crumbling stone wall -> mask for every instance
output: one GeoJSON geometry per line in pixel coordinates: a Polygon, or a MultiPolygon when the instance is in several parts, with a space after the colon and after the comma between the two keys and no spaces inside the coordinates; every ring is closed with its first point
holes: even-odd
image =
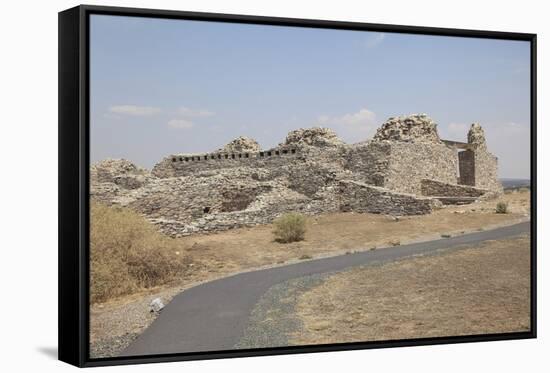
{"type": "Polygon", "coordinates": [[[389,118],[377,131],[373,138],[374,141],[382,141],[386,140],[404,142],[422,142],[437,143],[441,141],[437,131],[437,124],[425,114],[412,114],[412,115],[393,117],[389,118]]]}
{"type": "Polygon", "coordinates": [[[402,215],[426,214],[441,206],[441,202],[458,196],[467,201],[472,198],[484,198],[502,190],[497,178],[496,158],[488,152],[481,127],[474,125],[468,135],[469,144],[460,143],[462,147],[467,146],[473,155],[475,187],[461,186],[457,178],[458,160],[457,142],[442,141],[437,133],[437,124],[427,116],[416,115],[392,118],[383,124],[371,141],[349,145],[340,140],[332,130],[320,128],[301,129],[290,132],[284,141],[275,148],[262,150],[256,141],[245,137],[239,137],[221,148],[210,153],[194,154],[173,154],[160,161],[150,173],[124,160],[106,160],[91,167],[91,198],[102,203],[126,206],[142,214],[169,236],[178,236],[269,223],[283,213],[295,211],[310,215],[330,212],[349,211],[402,215]],[[479,194],[487,189],[490,193],[479,194]]]}
{"type": "MultiPolygon", "coordinates": [[[[421,194],[421,180],[427,178],[436,179],[448,183],[457,184],[458,157],[455,150],[444,143],[440,138],[437,131],[437,124],[425,114],[412,114],[414,115],[390,118],[378,129],[369,147],[383,149],[385,151],[376,153],[376,158],[373,163],[379,166],[374,168],[377,182],[372,184],[405,193],[421,194]]],[[[369,154],[373,152],[369,148],[369,154]]]]}
{"type": "Polygon", "coordinates": [[[446,183],[453,184],[457,184],[457,176],[458,160],[456,151],[441,143],[408,143],[396,142],[391,144],[390,158],[388,164],[384,185],[385,188],[405,193],[421,194],[421,181],[426,178],[435,179],[446,183]]]}
{"type": "Polygon", "coordinates": [[[475,185],[476,187],[490,190],[494,192],[501,193],[503,189],[502,185],[498,179],[498,159],[488,151],[487,147],[485,134],[483,128],[477,123],[473,123],[467,135],[468,143],[474,154],[475,164],[475,185]]]}
{"type": "Polygon", "coordinates": [[[387,189],[353,181],[340,181],[339,185],[340,189],[341,203],[340,207],[341,211],[349,211],[375,213],[388,214],[401,216],[404,215],[418,215],[431,213],[434,208],[441,207],[441,203],[437,200],[423,197],[418,197],[412,194],[398,193],[387,189]]]}
{"type": "Polygon", "coordinates": [[[162,178],[182,176],[187,176],[199,172],[207,170],[216,170],[239,167],[263,168],[268,167],[275,169],[286,165],[293,161],[297,160],[304,159],[304,147],[292,147],[288,146],[264,151],[232,150],[223,148],[215,152],[209,153],[194,154],[188,153],[170,155],[154,166],[151,174],[162,178]]]}
{"type": "Polygon", "coordinates": [[[345,168],[353,173],[353,179],[377,186],[384,186],[386,181],[389,166],[391,150],[391,143],[387,141],[371,141],[369,142],[350,146],[346,155],[345,168]]]}
{"type": "Polygon", "coordinates": [[[444,183],[436,180],[424,179],[421,182],[421,191],[423,196],[436,196],[459,197],[479,197],[489,192],[488,190],[476,188],[469,186],[444,183]]]}
{"type": "Polygon", "coordinates": [[[313,127],[315,128],[299,129],[289,132],[284,142],[280,145],[281,147],[288,146],[299,146],[304,145],[317,147],[321,148],[342,146],[346,144],[337,136],[335,132],[328,128],[313,127]]]}
{"type": "Polygon", "coordinates": [[[223,153],[247,153],[247,152],[251,153],[260,152],[261,148],[257,141],[253,139],[244,136],[240,136],[230,142],[217,151],[223,153]]]}
{"type": "Polygon", "coordinates": [[[132,163],[124,159],[106,159],[100,163],[92,165],[90,168],[90,179],[92,184],[107,183],[113,183],[129,189],[135,189],[141,187],[148,179],[148,171],[138,167],[132,163]]]}
{"type": "Polygon", "coordinates": [[[479,188],[487,189],[498,193],[502,193],[503,189],[502,185],[498,179],[498,161],[496,157],[490,153],[484,150],[475,150],[475,186],[479,188]]]}

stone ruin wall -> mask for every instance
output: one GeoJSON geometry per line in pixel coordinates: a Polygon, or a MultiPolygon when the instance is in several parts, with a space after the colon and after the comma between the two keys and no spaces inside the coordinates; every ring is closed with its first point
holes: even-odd
{"type": "Polygon", "coordinates": [[[421,183],[423,179],[433,179],[450,184],[457,184],[457,176],[458,160],[457,151],[441,143],[395,143],[391,145],[389,166],[386,173],[384,187],[404,193],[421,194],[421,183]]]}
{"type": "Polygon", "coordinates": [[[457,184],[458,159],[456,150],[443,142],[438,135],[437,124],[425,114],[416,114],[407,116],[389,118],[377,131],[372,142],[380,148],[384,148],[384,153],[378,153],[376,163],[383,165],[377,172],[381,181],[375,184],[398,192],[414,194],[421,194],[421,181],[428,178],[438,180],[445,183],[457,184]]]}
{"type": "Polygon", "coordinates": [[[412,194],[396,193],[387,189],[374,186],[358,182],[345,180],[339,182],[342,205],[341,204],[341,211],[368,212],[366,213],[388,214],[400,216],[409,215],[419,215],[431,213],[434,209],[443,206],[437,199],[419,197],[412,194]]]}
{"type": "Polygon", "coordinates": [[[479,197],[489,192],[488,190],[464,185],[455,185],[448,183],[444,183],[436,180],[426,179],[421,180],[421,194],[424,196],[435,196],[458,197],[479,197]]]}
{"type": "Polygon", "coordinates": [[[502,193],[503,188],[498,178],[498,159],[488,151],[487,147],[485,134],[483,129],[478,123],[473,123],[467,135],[468,143],[474,154],[475,182],[475,187],[486,189],[498,193],[502,193]]]}
{"type": "Polygon", "coordinates": [[[502,185],[498,179],[498,161],[495,156],[485,150],[477,150],[475,153],[475,187],[481,188],[497,192],[498,193],[502,193],[503,189],[502,185]]]}
{"type": "MultiPolygon", "coordinates": [[[[439,194],[470,196],[484,190],[457,185],[458,150],[440,140],[434,122],[423,114],[404,117],[392,118],[381,127],[371,141],[352,145],[345,144],[330,130],[317,128],[292,131],[278,147],[262,151],[256,141],[242,137],[211,153],[170,155],[157,164],[150,173],[125,161],[105,161],[91,168],[91,198],[102,203],[126,206],[142,214],[169,236],[181,236],[198,232],[219,231],[238,227],[269,223],[285,212],[294,211],[310,215],[330,212],[349,211],[404,215],[426,214],[441,206],[441,201],[430,197],[439,194]]],[[[496,176],[496,160],[486,149],[476,132],[471,145],[475,152],[475,170],[476,188],[480,184],[494,191],[501,188],[496,176]]]]}
{"type": "Polygon", "coordinates": [[[190,175],[197,172],[209,170],[217,170],[245,166],[259,168],[271,167],[276,168],[285,165],[294,160],[304,158],[304,148],[295,146],[291,147],[286,147],[276,148],[263,151],[218,151],[209,153],[191,154],[177,154],[171,155],[165,158],[153,168],[152,174],[158,177],[164,178],[190,175]]]}
{"type": "Polygon", "coordinates": [[[384,142],[370,141],[370,142],[353,145],[349,147],[345,156],[345,168],[351,172],[353,180],[361,181],[368,184],[381,187],[385,185],[390,160],[391,146],[390,142],[384,142]]]}

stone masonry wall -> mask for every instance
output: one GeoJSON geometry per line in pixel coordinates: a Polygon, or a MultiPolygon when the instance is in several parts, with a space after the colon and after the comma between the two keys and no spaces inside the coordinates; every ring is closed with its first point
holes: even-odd
{"type": "Polygon", "coordinates": [[[502,185],[498,179],[498,161],[495,156],[483,149],[475,149],[475,186],[479,188],[487,189],[498,193],[502,193],[503,189],[502,185]]]}
{"type": "Polygon", "coordinates": [[[353,173],[355,179],[377,186],[384,186],[389,166],[391,149],[391,143],[386,141],[379,142],[371,141],[371,142],[360,144],[350,146],[345,157],[345,168],[353,173]]]}
{"type": "Polygon", "coordinates": [[[340,210],[345,211],[366,212],[371,213],[397,215],[397,216],[408,215],[418,215],[431,213],[434,208],[441,207],[441,203],[434,199],[422,197],[418,197],[414,195],[402,193],[397,193],[387,189],[353,181],[339,181],[341,203],[340,210]]]}
{"type": "Polygon", "coordinates": [[[409,143],[395,142],[391,144],[390,157],[383,186],[388,189],[406,193],[421,194],[421,181],[424,179],[433,179],[452,184],[457,184],[457,175],[458,161],[457,154],[455,150],[441,143],[409,143]]]}
{"type": "Polygon", "coordinates": [[[442,203],[433,196],[477,197],[483,188],[498,192],[499,187],[496,158],[487,151],[481,126],[474,126],[468,135],[471,150],[475,155],[475,188],[457,185],[458,161],[457,148],[441,141],[437,132],[437,124],[424,114],[392,118],[383,124],[371,141],[350,145],[343,143],[331,129],[313,128],[291,131],[283,142],[274,148],[263,151],[255,140],[241,136],[212,153],[192,154],[173,154],[160,161],[150,173],[124,160],[106,160],[92,166],[90,170],[92,200],[111,205],[126,206],[143,215],[163,232],[171,236],[179,236],[269,223],[282,214],[295,211],[309,215],[341,211],[350,211],[402,215],[428,214],[442,203]]]}
{"type": "Polygon", "coordinates": [[[474,152],[475,162],[475,187],[487,189],[497,193],[502,193],[503,189],[502,185],[498,179],[498,161],[496,157],[490,153],[487,149],[485,134],[483,129],[478,123],[473,123],[467,135],[468,142],[474,152]]]}
{"type": "Polygon", "coordinates": [[[215,170],[245,166],[258,168],[267,167],[271,167],[276,168],[285,165],[303,155],[303,148],[292,146],[254,152],[246,151],[226,151],[222,150],[210,153],[192,154],[176,154],[166,157],[153,168],[152,174],[161,178],[182,176],[186,176],[200,171],[209,170],[215,170]]]}
{"type": "Polygon", "coordinates": [[[489,190],[481,189],[469,186],[452,184],[444,183],[436,180],[424,179],[421,182],[421,190],[423,196],[436,196],[459,197],[479,197],[487,193],[489,190]]]}

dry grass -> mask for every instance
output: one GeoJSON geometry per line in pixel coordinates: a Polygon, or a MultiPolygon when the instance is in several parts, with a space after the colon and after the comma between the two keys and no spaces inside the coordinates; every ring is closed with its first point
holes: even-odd
{"type": "Polygon", "coordinates": [[[210,234],[194,235],[177,239],[170,239],[161,235],[140,216],[125,209],[117,209],[94,204],[92,210],[92,292],[96,295],[91,310],[91,339],[95,340],[143,330],[151,321],[147,305],[155,297],[161,297],[166,303],[178,292],[202,282],[257,268],[276,265],[323,256],[336,255],[388,246],[390,240],[404,244],[413,240],[439,238],[443,234],[475,231],[488,226],[508,224],[523,218],[529,213],[530,192],[514,192],[502,196],[500,200],[508,202],[509,214],[495,214],[495,200],[467,206],[445,208],[430,215],[400,218],[397,222],[389,217],[371,214],[340,213],[309,217],[306,223],[305,241],[283,244],[273,241],[272,225],[267,225],[210,234]],[[162,266],[168,263],[169,270],[166,278],[155,281],[156,287],[147,287],[130,275],[128,263],[135,263],[135,259],[126,262],[123,248],[129,246],[129,237],[133,242],[130,246],[135,254],[142,252],[143,257],[160,253],[162,266]],[[125,242],[126,246],[120,246],[119,242],[125,242]]]}
{"type": "Polygon", "coordinates": [[[319,285],[301,295],[296,306],[297,314],[304,324],[304,330],[294,334],[291,339],[292,345],[402,339],[525,331],[529,330],[530,314],[530,237],[526,235],[518,238],[486,242],[480,245],[438,255],[407,259],[375,267],[365,267],[333,275],[319,285]]]}
{"type": "Polygon", "coordinates": [[[190,261],[186,256],[179,255],[174,240],[162,235],[146,220],[136,213],[128,209],[108,207],[94,202],[91,207],[90,253],[91,275],[91,303],[101,302],[124,295],[131,294],[144,289],[164,284],[185,272],[190,261]]]}
{"type": "Polygon", "coordinates": [[[303,215],[296,213],[289,213],[283,215],[273,222],[274,228],[273,232],[276,242],[285,243],[297,242],[303,240],[306,232],[306,219],[303,215]]]}
{"type": "MultiPolygon", "coordinates": [[[[174,277],[180,287],[217,278],[246,270],[267,266],[279,265],[305,258],[343,254],[347,252],[407,243],[415,240],[438,239],[443,234],[458,234],[477,230],[481,227],[497,226],[523,219],[529,212],[530,193],[508,193],[498,200],[508,203],[508,214],[495,214],[495,200],[470,205],[445,208],[428,215],[409,217],[401,217],[398,221],[382,215],[345,213],[326,214],[307,218],[305,240],[286,244],[282,244],[273,240],[273,224],[209,234],[199,234],[172,240],[156,232],[152,226],[140,216],[128,210],[96,205],[92,212],[101,212],[102,218],[92,216],[92,245],[98,244],[96,262],[109,261],[103,265],[97,267],[98,271],[109,269],[102,273],[106,277],[123,276],[116,271],[125,271],[126,265],[120,267],[120,263],[108,258],[111,251],[124,251],[119,243],[130,238],[134,241],[131,246],[141,251],[144,257],[164,253],[175,261],[160,261],[159,263],[177,264],[178,260],[192,259],[193,265],[188,267],[186,273],[174,277]],[[111,236],[116,227],[126,230],[126,238],[111,236]],[[104,221],[109,210],[117,210],[115,222],[104,221]],[[176,251],[181,256],[173,256],[176,251]]],[[[139,294],[146,290],[143,286],[131,287],[112,289],[109,297],[103,297],[101,301],[114,299],[126,294],[139,294]]],[[[162,285],[163,281],[155,281],[156,285],[162,285]]]]}
{"type": "Polygon", "coordinates": [[[508,204],[505,202],[501,201],[496,204],[496,213],[505,214],[508,212],[508,204]]]}
{"type": "Polygon", "coordinates": [[[372,214],[338,213],[307,217],[305,240],[286,244],[282,244],[273,240],[273,225],[266,225],[210,234],[201,234],[176,239],[182,252],[188,252],[193,259],[202,263],[202,268],[208,269],[211,278],[244,270],[295,261],[304,255],[314,257],[344,254],[350,251],[366,250],[373,247],[385,247],[398,243],[402,245],[419,240],[439,239],[443,235],[451,234],[452,236],[494,226],[509,224],[524,219],[529,212],[530,193],[516,193],[503,196],[501,200],[508,203],[508,214],[495,214],[495,200],[470,205],[445,208],[428,215],[407,217],[401,217],[398,222],[387,216],[372,214]]]}

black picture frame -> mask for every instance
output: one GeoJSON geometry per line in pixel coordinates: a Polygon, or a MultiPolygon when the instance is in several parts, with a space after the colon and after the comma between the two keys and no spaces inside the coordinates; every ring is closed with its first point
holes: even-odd
{"type": "Polygon", "coordinates": [[[395,347],[535,338],[537,328],[536,267],[536,203],[537,199],[536,148],[537,93],[536,86],[536,34],[377,24],[336,21],[284,18],[162,10],[80,5],[59,13],[59,176],[59,245],[58,249],[59,271],[59,360],[81,367],[240,357],[395,347]],[[93,14],[162,18],[315,28],[388,32],[529,41],[531,48],[531,111],[530,115],[531,135],[531,268],[531,330],[527,332],[369,342],[207,352],[170,354],[93,359],[89,358],[89,177],[88,172],[90,164],[89,151],[89,17],[93,14]]]}

